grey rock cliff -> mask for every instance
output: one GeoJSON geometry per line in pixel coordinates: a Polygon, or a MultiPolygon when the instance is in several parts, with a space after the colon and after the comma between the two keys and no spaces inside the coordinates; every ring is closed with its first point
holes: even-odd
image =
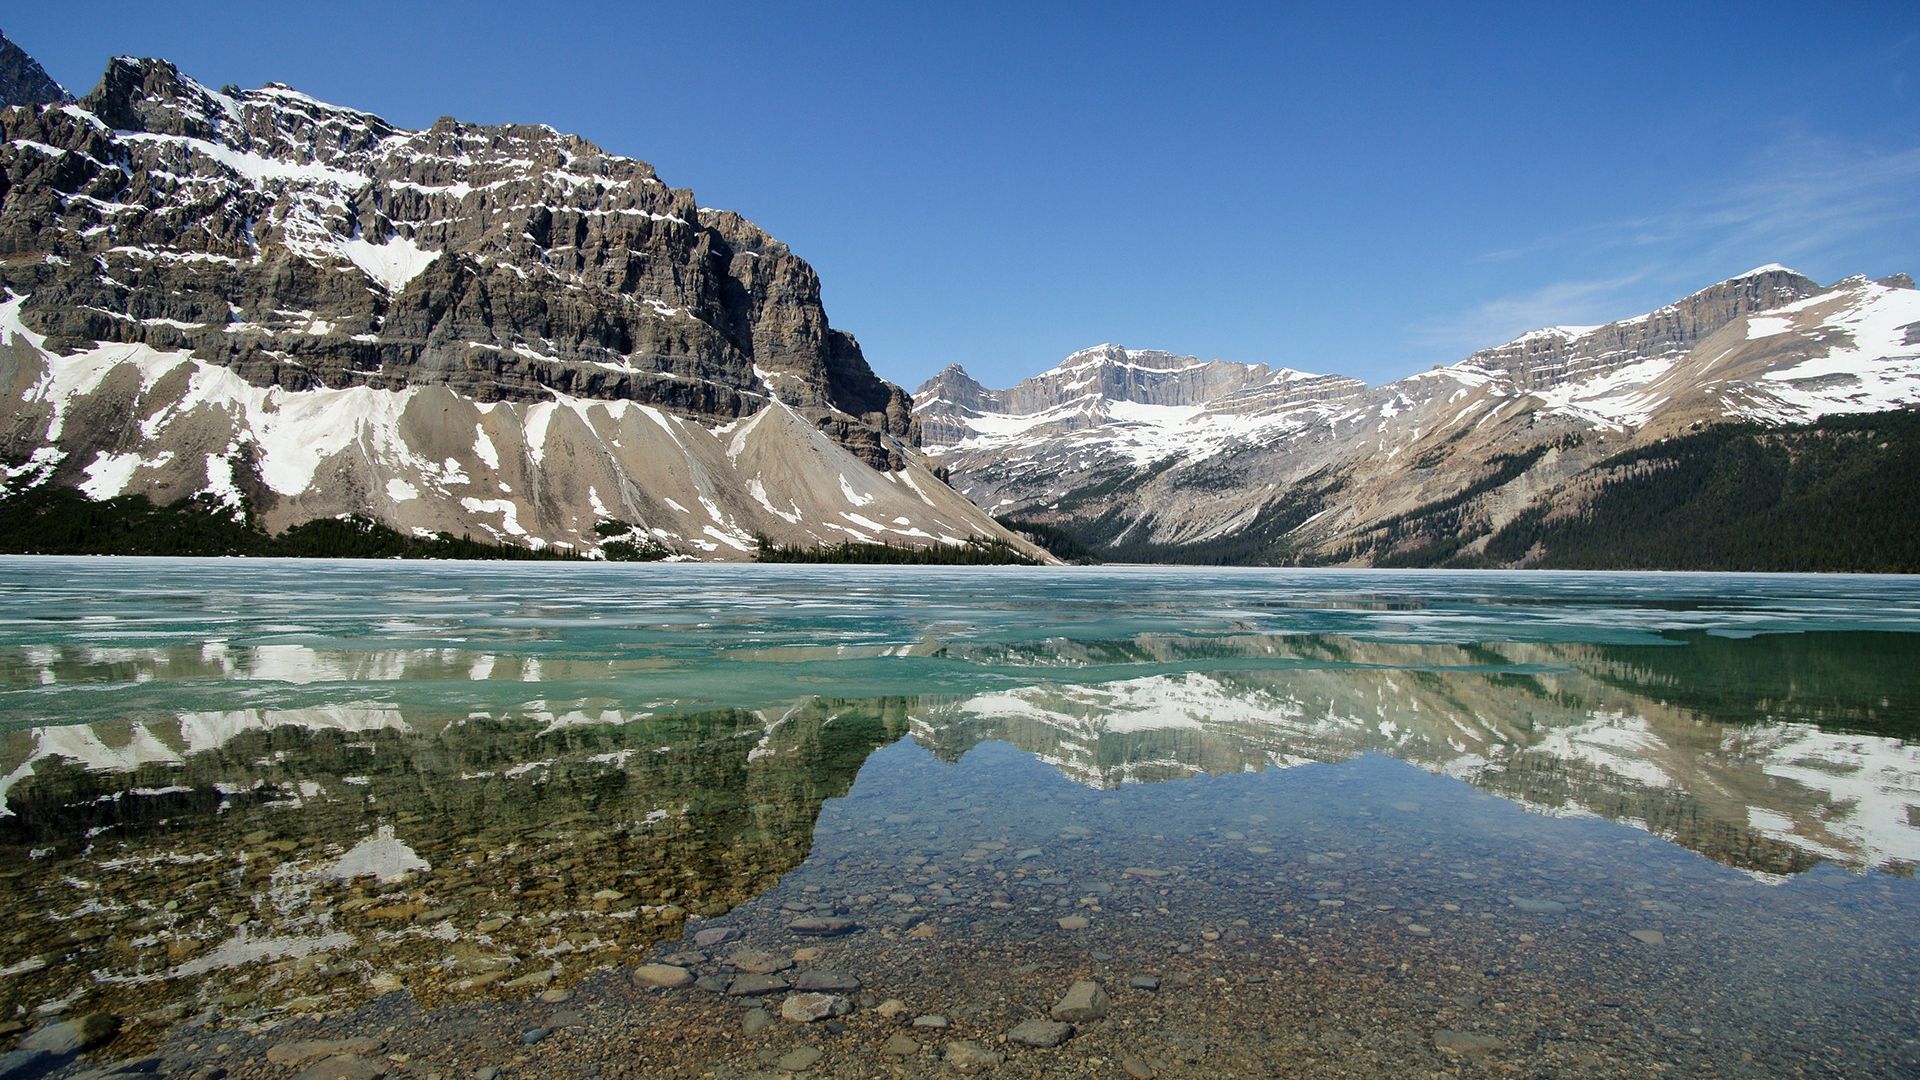
{"type": "MultiPolygon", "coordinates": [[[[537,125],[472,126],[444,119],[425,131],[403,131],[370,114],[324,104],[281,86],[221,94],[198,85],[164,61],[117,58],[78,109],[21,110],[7,115],[0,197],[0,285],[29,298],[21,316],[57,353],[108,340],[190,352],[260,385],[292,389],[444,385],[474,400],[541,400],[549,394],[650,403],[690,417],[731,419],[757,411],[772,392],[834,433],[865,424],[894,439],[909,434],[905,395],[874,377],[853,339],[829,327],[812,267],[737,213],[698,209],[692,192],[665,186],[649,166],[537,125]]],[[[878,436],[848,442],[876,467],[898,466],[899,456],[878,436]]]]}
{"type": "Polygon", "coordinates": [[[1604,372],[1631,358],[1633,362],[1682,356],[1707,335],[1742,316],[1801,300],[1821,290],[1817,282],[1785,267],[1771,266],[1711,286],[1642,316],[1595,327],[1556,327],[1533,331],[1509,343],[1472,354],[1464,363],[1503,375],[1519,390],[1545,389],[1604,372]]]}
{"type": "Polygon", "coordinates": [[[0,495],[51,482],[99,499],[137,493],[161,502],[201,496],[276,531],[313,518],[355,513],[416,534],[440,532],[596,552],[611,538],[653,542],[690,557],[751,558],[756,534],[801,547],[856,539],[919,546],[1008,534],[946,485],[918,452],[910,397],[872,372],[855,337],[829,325],[813,268],[739,213],[701,207],[690,190],[665,185],[651,166],[541,125],[471,125],[447,118],[416,131],[276,85],[211,91],[165,61],[118,57],[81,101],[0,111],[0,495]]]}
{"type": "Polygon", "coordinates": [[[46,73],[39,63],[0,32],[0,108],[17,105],[32,105],[56,103],[67,99],[66,91],[46,73]]]}

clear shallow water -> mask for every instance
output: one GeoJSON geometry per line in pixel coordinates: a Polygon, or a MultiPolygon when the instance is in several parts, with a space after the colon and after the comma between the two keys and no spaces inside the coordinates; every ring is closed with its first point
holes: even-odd
{"type": "MultiPolygon", "coordinates": [[[[131,1018],[127,1046],[191,1017],[230,1030],[331,1011],[401,985],[448,1017],[578,981],[722,921],[778,949],[816,947],[878,994],[950,1016],[949,1038],[994,1039],[1085,975],[1115,991],[1113,1013],[1058,1050],[1014,1050],[1003,1068],[1038,1075],[1134,1055],[1160,1072],[1516,1065],[1608,1074],[1631,1064],[1733,1074],[1896,1074],[1920,1066],[1910,991],[1920,966],[1912,870],[1920,841],[1920,582],[1885,578],[1234,571],[636,567],[0,559],[0,921],[0,1008],[31,1025],[35,1012],[105,1008],[131,1018]],[[863,930],[809,947],[786,927],[803,913],[855,918],[863,930]],[[1143,971],[1167,982],[1162,992],[1122,992],[1143,971]]],[[[714,1035],[677,1044],[664,1072],[757,1067],[809,1040],[855,1075],[892,1032],[862,1010],[839,1037],[785,1024],[739,1039],[740,998],[691,991],[618,1000],[623,1011],[714,1035]]],[[[684,961],[711,980],[734,977],[723,948],[684,961]]]]}

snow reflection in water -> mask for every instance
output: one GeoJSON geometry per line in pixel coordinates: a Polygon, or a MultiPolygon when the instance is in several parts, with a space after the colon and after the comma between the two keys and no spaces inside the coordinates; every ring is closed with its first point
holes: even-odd
{"type": "MultiPolygon", "coordinates": [[[[1800,958],[1716,975],[1813,1009],[1784,983],[1869,961],[1889,979],[1914,974],[1911,867],[1919,858],[1920,588],[1884,578],[995,571],[197,564],[191,591],[165,561],[0,560],[0,783],[6,915],[58,931],[0,940],[0,998],[9,1010],[99,1007],[139,1017],[128,1039],[210,1005],[229,1021],[334,1007],[403,985],[428,1002],[522,995],[621,962],[697,919],[826,903],[903,930],[930,920],[982,946],[1059,933],[1061,910],[1079,911],[1116,957],[1208,930],[1278,973],[1297,930],[1365,972],[1391,952],[1520,968],[1514,949],[1546,942],[1599,985],[1736,962],[1716,951],[1800,958]],[[1636,929],[1663,941],[1663,953],[1618,953],[1636,929]],[[959,878],[911,885],[928,863],[959,878]]],[[[1870,979],[1843,1000],[1893,1022],[1870,979]]],[[[1678,1004],[1646,991],[1647,1024],[1678,1004]]]]}

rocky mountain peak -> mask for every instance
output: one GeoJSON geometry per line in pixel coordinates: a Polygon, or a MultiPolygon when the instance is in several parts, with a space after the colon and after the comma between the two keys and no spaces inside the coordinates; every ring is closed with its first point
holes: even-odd
{"type": "Polygon", "coordinates": [[[1366,390],[1358,380],[1124,346],[1108,343],[1073,352],[1055,367],[1003,391],[984,388],[956,365],[944,370],[917,390],[916,416],[926,444],[961,469],[1018,445],[1038,448],[1020,467],[1030,474],[1070,482],[1068,478],[1131,468],[1181,455],[1205,456],[1258,433],[1291,430],[1327,418],[1339,403],[1366,390]]]}
{"type": "Polygon", "coordinates": [[[960,441],[970,433],[965,419],[997,410],[1001,404],[1001,393],[988,388],[970,376],[960,364],[950,364],[923,383],[914,393],[912,406],[917,430],[923,442],[929,445],[940,445],[960,441]]]}
{"type": "Polygon", "coordinates": [[[80,106],[114,130],[163,134],[212,140],[218,136],[218,118],[233,100],[216,94],[183,75],[175,65],[165,60],[121,56],[112,58],[96,87],[80,100],[80,106]]]}
{"type": "Polygon", "coordinates": [[[1767,264],[1717,283],[1651,312],[1601,325],[1549,327],[1529,332],[1505,344],[1473,353],[1458,367],[1502,377],[1524,391],[1544,390],[1599,374],[1626,363],[1680,356],[1708,335],[1743,316],[1793,303],[1821,291],[1819,283],[1779,264],[1767,264]]]}
{"type": "Polygon", "coordinates": [[[41,105],[66,101],[69,95],[33,58],[0,32],[0,108],[18,105],[41,105]]]}
{"type": "Polygon", "coordinates": [[[801,548],[845,542],[956,546],[987,537],[1033,552],[947,486],[917,453],[911,399],[872,371],[856,338],[828,323],[815,270],[753,222],[664,183],[650,165],[541,124],[472,125],[448,117],[417,131],[279,85],[211,90],[164,60],[117,57],[82,101],[0,109],[0,505],[22,492],[105,501],[131,494],[277,532],[319,519],[370,520],[412,537],[453,536],[619,557],[753,558],[758,537],[801,548]]]}
{"type": "MultiPolygon", "coordinates": [[[[1080,403],[1109,402],[1172,406],[1219,407],[1239,394],[1269,393],[1281,387],[1340,377],[1224,360],[1204,360],[1196,356],[1105,343],[1071,353],[1057,365],[1004,391],[988,390],[957,365],[951,365],[921,385],[915,396],[923,402],[915,409],[924,415],[941,404],[982,411],[1001,409],[1023,415],[1080,403]]],[[[1339,379],[1358,387],[1358,381],[1339,379]]]]}
{"type": "Polygon", "coordinates": [[[542,125],[473,125],[446,118],[421,131],[401,129],[370,113],[327,103],[276,82],[251,91],[207,89],[166,60],[114,57],[94,90],[69,110],[42,109],[7,118],[0,230],[14,233],[16,258],[0,268],[0,286],[27,297],[21,319],[62,353],[107,340],[186,350],[264,387],[445,385],[479,400],[538,400],[550,393],[656,405],[692,419],[724,421],[751,414],[777,397],[878,467],[897,467],[912,435],[910,399],[874,374],[854,338],[829,326],[813,268],[738,213],[699,207],[691,191],[663,185],[652,166],[542,125]]]}

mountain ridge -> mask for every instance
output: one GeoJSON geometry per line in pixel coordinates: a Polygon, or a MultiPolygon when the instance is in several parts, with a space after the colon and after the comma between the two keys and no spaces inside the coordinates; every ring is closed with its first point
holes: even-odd
{"type": "Polygon", "coordinates": [[[20,104],[47,104],[66,100],[69,96],[63,87],[49,75],[41,65],[15,43],[0,32],[0,108],[20,104]]]}
{"type": "Polygon", "coordinates": [[[0,388],[0,457],[10,491],[56,483],[100,500],[138,492],[160,503],[199,498],[275,533],[310,519],[356,515],[411,536],[455,535],[596,554],[612,539],[697,558],[751,558],[761,535],[788,548],[871,542],[924,546],[1013,537],[946,486],[919,453],[907,393],[875,375],[854,336],[829,324],[812,267],[739,213],[700,206],[691,189],[668,187],[648,164],[541,125],[470,125],[446,117],[418,131],[272,83],[255,90],[208,89],[165,60],[115,57],[87,96],[0,111],[0,388]]]}
{"type": "Polygon", "coordinates": [[[1728,421],[1791,426],[1830,416],[1920,405],[1920,296],[1904,276],[1848,278],[1827,286],[1778,264],[1768,264],[1718,282],[1651,311],[1598,326],[1544,328],[1379,387],[1337,375],[1273,377],[1268,367],[1155,353],[1164,372],[1222,364],[1259,388],[1188,399],[1184,406],[1115,405],[1104,390],[1035,401],[1035,394],[1098,356],[1128,355],[1116,345],[1087,350],[1006,392],[981,387],[961,368],[951,366],[916,392],[916,415],[931,453],[947,467],[957,487],[999,516],[1057,528],[1116,559],[1399,565],[1416,553],[1482,566],[1487,539],[1531,506],[1567,491],[1579,475],[1621,451],[1728,421]]]}

